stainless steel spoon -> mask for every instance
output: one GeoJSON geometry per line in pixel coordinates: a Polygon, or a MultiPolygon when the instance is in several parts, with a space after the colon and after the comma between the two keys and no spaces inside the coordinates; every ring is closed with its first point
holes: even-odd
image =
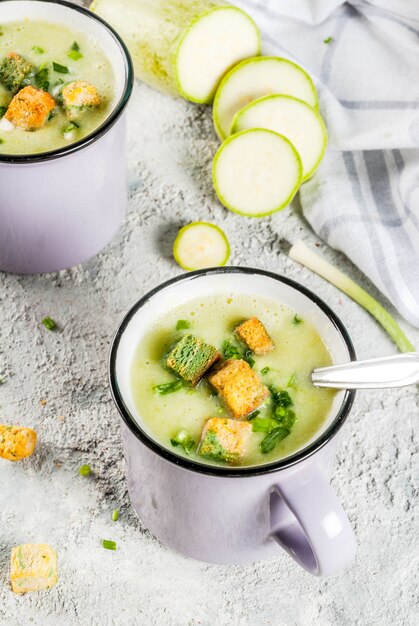
{"type": "Polygon", "coordinates": [[[419,353],[413,352],[398,355],[361,361],[355,361],[345,364],[315,369],[312,373],[312,381],[315,386],[342,389],[390,388],[411,385],[419,382],[419,353]]]}

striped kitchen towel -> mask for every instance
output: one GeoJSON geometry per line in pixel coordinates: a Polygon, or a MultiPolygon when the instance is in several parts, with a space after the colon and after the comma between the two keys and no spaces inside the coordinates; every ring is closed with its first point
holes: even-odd
{"type": "Polygon", "coordinates": [[[322,164],[313,178],[302,186],[300,196],[303,212],[317,234],[332,247],[345,253],[375,284],[410,323],[419,327],[419,0],[358,0],[347,2],[340,0],[237,0],[236,4],[250,13],[261,27],[267,51],[291,58],[302,64],[312,75],[318,88],[321,110],[328,128],[329,148],[322,164]]]}

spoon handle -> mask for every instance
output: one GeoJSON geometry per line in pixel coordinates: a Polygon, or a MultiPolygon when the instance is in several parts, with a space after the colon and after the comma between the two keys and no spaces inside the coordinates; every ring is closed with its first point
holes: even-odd
{"type": "Polygon", "coordinates": [[[409,385],[419,382],[419,353],[414,352],[362,361],[354,361],[346,364],[314,369],[312,373],[312,381],[315,386],[341,389],[382,388],[400,387],[409,385]]]}

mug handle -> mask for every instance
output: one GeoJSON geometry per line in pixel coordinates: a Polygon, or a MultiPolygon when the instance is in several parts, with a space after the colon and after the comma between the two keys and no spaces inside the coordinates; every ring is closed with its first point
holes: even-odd
{"type": "Polygon", "coordinates": [[[303,468],[297,468],[292,472],[286,472],[272,489],[270,495],[271,537],[305,569],[313,575],[326,576],[334,574],[349,565],[354,559],[356,552],[356,540],[348,518],[328,481],[316,465],[312,464],[303,468]]]}

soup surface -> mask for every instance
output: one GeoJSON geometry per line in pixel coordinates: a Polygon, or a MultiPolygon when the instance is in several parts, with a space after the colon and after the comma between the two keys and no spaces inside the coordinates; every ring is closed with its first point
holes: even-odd
{"type": "Polygon", "coordinates": [[[245,466],[269,463],[287,456],[303,447],[319,429],[327,418],[335,394],[332,390],[316,388],[311,384],[310,375],[314,368],[332,364],[328,351],[315,328],[286,307],[274,301],[255,299],[251,296],[220,294],[191,301],[173,309],[155,323],[138,345],[132,367],[131,386],[135,405],[145,428],[153,438],[174,452],[204,463],[228,464],[245,466]],[[239,456],[231,457],[225,460],[218,454],[203,457],[199,444],[205,424],[209,418],[235,418],[225,399],[207,379],[227,360],[240,359],[247,360],[266,392],[266,398],[256,411],[240,418],[240,429],[246,421],[246,442],[239,456]],[[210,368],[195,387],[180,379],[167,365],[167,355],[184,335],[193,335],[218,349],[222,355],[221,359],[210,368]],[[261,320],[275,347],[265,355],[259,356],[247,349],[234,332],[238,324],[254,316],[261,320]]]}
{"type": "Polygon", "coordinates": [[[71,30],[64,26],[41,21],[25,21],[9,23],[0,26],[0,154],[32,154],[57,149],[79,140],[89,134],[105,120],[114,106],[114,76],[112,67],[105,53],[94,40],[82,32],[71,30]],[[11,109],[11,100],[28,90],[28,84],[31,91],[27,99],[17,107],[14,103],[11,109]],[[66,90],[71,97],[66,100],[64,88],[69,85],[71,90],[66,90]],[[36,118],[35,125],[25,123],[32,117],[36,118]],[[10,84],[16,76],[15,86],[10,84]],[[76,89],[71,88],[76,82],[76,89]],[[23,81],[18,85],[21,76],[23,81]],[[4,64],[8,58],[9,64],[4,64]]]}

